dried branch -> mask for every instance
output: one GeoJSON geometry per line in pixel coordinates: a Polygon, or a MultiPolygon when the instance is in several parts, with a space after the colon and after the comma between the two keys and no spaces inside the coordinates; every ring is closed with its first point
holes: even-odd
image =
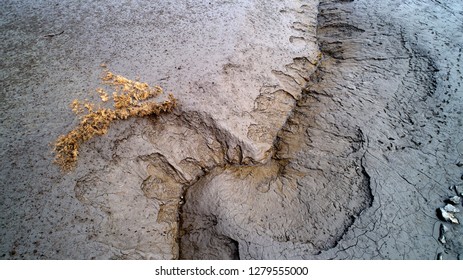
{"type": "MultiPolygon", "coordinates": [[[[159,86],[151,87],[148,84],[134,81],[107,71],[105,76],[102,79],[104,84],[111,87],[115,90],[112,95],[113,108],[105,108],[100,105],[96,105],[87,101],[83,102],[75,100],[69,105],[75,114],[80,116],[80,123],[71,131],[68,134],[59,136],[54,145],[55,163],[59,165],[63,171],[67,171],[71,170],[75,167],[78,157],[78,151],[81,144],[95,136],[106,134],[111,123],[116,120],[124,120],[130,117],[143,117],[151,115],[157,115],[170,112],[176,107],[177,101],[172,94],[169,94],[166,100],[160,103],[147,100],[155,98],[163,94],[163,90],[159,86]]],[[[109,95],[102,87],[96,90],[103,102],[109,101],[109,95]]]]}

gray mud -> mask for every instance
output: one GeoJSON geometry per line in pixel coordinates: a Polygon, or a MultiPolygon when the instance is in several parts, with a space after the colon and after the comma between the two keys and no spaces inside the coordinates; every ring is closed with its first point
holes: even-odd
{"type": "MultiPolygon", "coordinates": [[[[445,206],[444,200],[463,191],[463,101],[461,56],[463,52],[463,5],[458,1],[328,1],[175,1],[175,5],[162,2],[78,1],[4,1],[1,12],[0,176],[0,259],[436,259],[440,252],[443,259],[457,259],[463,252],[462,225],[443,222],[436,215],[436,209],[445,206]],[[67,105],[74,99],[96,98],[101,62],[117,74],[160,85],[179,99],[180,106],[173,114],[114,123],[107,135],[91,140],[82,147],[77,169],[64,175],[52,162],[51,143],[61,134],[68,132],[76,122],[67,105]],[[443,234],[441,224],[449,228],[443,234]]],[[[454,215],[463,222],[462,212],[454,215]]]]}

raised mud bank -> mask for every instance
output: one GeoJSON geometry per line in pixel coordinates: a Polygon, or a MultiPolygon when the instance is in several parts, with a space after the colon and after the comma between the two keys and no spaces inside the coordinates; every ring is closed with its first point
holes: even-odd
{"type": "MultiPolygon", "coordinates": [[[[461,78],[461,73],[452,71],[453,64],[446,65],[447,58],[439,61],[435,46],[419,37],[428,35],[415,26],[398,21],[379,7],[371,7],[361,1],[320,1],[318,19],[317,37],[322,57],[286,123],[278,134],[275,143],[275,152],[270,162],[263,166],[231,167],[213,172],[188,189],[182,219],[185,232],[181,240],[184,258],[236,258],[238,253],[243,259],[277,258],[364,259],[434,259],[440,251],[447,259],[459,258],[462,250],[461,225],[452,226],[452,242],[444,244],[437,242],[439,221],[435,215],[435,208],[440,206],[443,197],[455,194],[452,186],[459,183],[461,153],[458,149],[461,133],[452,133],[454,129],[461,131],[461,113],[456,107],[462,97],[458,84],[451,83],[461,78]]],[[[454,64],[460,64],[461,48],[457,47],[454,64]]],[[[428,7],[418,17],[430,12],[428,7]]]]}
{"type": "MultiPolygon", "coordinates": [[[[436,215],[436,208],[443,207],[444,199],[463,192],[463,134],[461,57],[463,44],[460,27],[463,23],[463,4],[443,4],[437,1],[384,1],[380,3],[363,0],[308,1],[265,3],[258,1],[239,1],[235,4],[204,1],[184,1],[175,8],[161,4],[144,6],[145,16],[137,16],[138,4],[131,3],[117,19],[110,6],[94,7],[92,3],[55,8],[50,20],[41,4],[7,3],[2,13],[4,59],[1,112],[3,156],[0,160],[2,175],[0,257],[7,259],[93,259],[435,259],[438,255],[444,259],[458,259],[463,252],[462,226],[441,221],[436,215]],[[178,97],[181,105],[173,114],[115,123],[107,135],[84,144],[76,171],[62,175],[52,162],[46,145],[72,124],[72,115],[64,113],[66,104],[96,86],[87,80],[98,76],[96,60],[127,76],[139,75],[142,80],[159,83],[178,97]],[[45,27],[55,30],[56,36],[36,38],[45,27]],[[74,46],[93,39],[93,54],[86,56],[88,45],[74,46]],[[15,24],[15,14],[26,16],[28,24],[15,24]],[[92,13],[102,14],[106,21],[90,20],[92,13]],[[57,114],[64,115],[62,122],[55,120],[57,114]],[[446,226],[444,244],[441,224],[446,226]],[[122,40],[128,36],[138,43],[122,40]],[[130,21],[130,29],[120,31],[130,21]],[[30,64],[19,64],[29,58],[30,64]]],[[[463,223],[461,212],[454,215],[463,223]]]]}

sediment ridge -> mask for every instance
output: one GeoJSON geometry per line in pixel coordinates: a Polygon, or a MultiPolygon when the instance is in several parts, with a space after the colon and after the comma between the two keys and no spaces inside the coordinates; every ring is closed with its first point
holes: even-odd
{"type": "MultiPolygon", "coordinates": [[[[462,114],[458,106],[462,101],[460,64],[463,42],[454,29],[463,21],[463,7],[457,3],[443,4],[432,1],[409,1],[396,5],[359,0],[288,1],[273,3],[242,1],[233,4],[186,1],[175,10],[169,6],[146,6],[144,10],[161,15],[154,21],[148,16],[132,19],[133,13],[126,14],[134,26],[127,34],[141,38],[136,48],[111,34],[112,27],[95,21],[95,32],[67,31],[35,41],[31,27],[19,25],[11,34],[27,33],[23,40],[38,54],[46,47],[54,54],[56,46],[67,49],[84,38],[111,38],[124,51],[107,56],[107,44],[97,42],[93,59],[103,60],[110,67],[157,81],[177,95],[181,107],[169,115],[118,122],[105,136],[84,144],[76,171],[62,175],[51,163],[41,148],[63,124],[47,125],[35,132],[38,123],[23,116],[32,109],[24,101],[35,102],[52,98],[60,64],[53,67],[33,53],[27,55],[42,64],[25,67],[6,65],[2,109],[3,158],[1,163],[3,183],[0,254],[1,258],[173,259],[435,259],[438,253],[445,259],[458,259],[463,249],[461,225],[449,225],[446,244],[438,242],[440,222],[434,212],[445,197],[453,193],[448,187],[460,184],[462,155],[462,114]],[[44,66],[50,69],[41,86],[36,78],[26,81],[14,77],[14,66],[35,78],[44,66]],[[153,32],[145,35],[147,25],[170,33],[163,37],[153,32]],[[154,57],[145,53],[148,45],[164,55],[154,57]],[[194,37],[184,30],[187,23],[198,31],[194,37]],[[146,64],[130,57],[133,51],[140,53],[146,64]],[[23,133],[14,128],[16,118],[23,133]],[[15,102],[14,91],[23,92],[15,102]],[[185,9],[190,16],[178,17],[185,9]]],[[[82,86],[84,79],[76,73],[83,65],[59,71],[63,75],[74,74],[77,82],[56,88],[62,90],[82,86]]],[[[60,8],[55,9],[57,22],[50,22],[49,26],[67,26],[78,19],[59,14],[60,8]]],[[[23,58],[27,53],[15,53],[11,46],[19,46],[15,38],[2,42],[12,55],[10,61],[23,58]]],[[[78,8],[71,4],[65,8],[82,15],[94,8],[90,2],[78,8]]],[[[73,61],[75,53],[70,58],[57,53],[58,62],[73,61]]],[[[35,114],[47,120],[59,112],[52,112],[35,114]]],[[[127,24],[123,15],[113,21],[116,26],[127,24]]],[[[109,6],[103,6],[107,18],[112,16],[109,6]]],[[[135,11],[138,4],[132,4],[127,9],[135,11]]],[[[59,108],[66,101],[58,99],[59,108]]],[[[81,64],[90,65],[84,57],[81,64]]]]}

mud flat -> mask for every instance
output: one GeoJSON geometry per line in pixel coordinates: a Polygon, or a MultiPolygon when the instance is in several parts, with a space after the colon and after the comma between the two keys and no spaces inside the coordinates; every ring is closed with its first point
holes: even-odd
{"type": "MultiPolygon", "coordinates": [[[[439,220],[435,210],[446,205],[444,201],[463,192],[463,144],[461,71],[463,6],[458,0],[444,4],[438,1],[315,1],[285,1],[268,3],[260,1],[179,1],[175,4],[151,3],[100,3],[76,1],[6,2],[1,11],[2,39],[1,137],[0,258],[9,259],[416,259],[457,259],[463,251],[462,226],[439,220]],[[161,86],[175,94],[181,105],[174,113],[156,118],[135,119],[113,124],[108,134],[84,144],[76,171],[64,174],[53,164],[50,145],[58,135],[69,131],[76,121],[67,106],[73,99],[93,98],[88,93],[97,88],[102,62],[113,72],[161,86]]],[[[461,211],[454,217],[463,222],[461,211]]]]}

